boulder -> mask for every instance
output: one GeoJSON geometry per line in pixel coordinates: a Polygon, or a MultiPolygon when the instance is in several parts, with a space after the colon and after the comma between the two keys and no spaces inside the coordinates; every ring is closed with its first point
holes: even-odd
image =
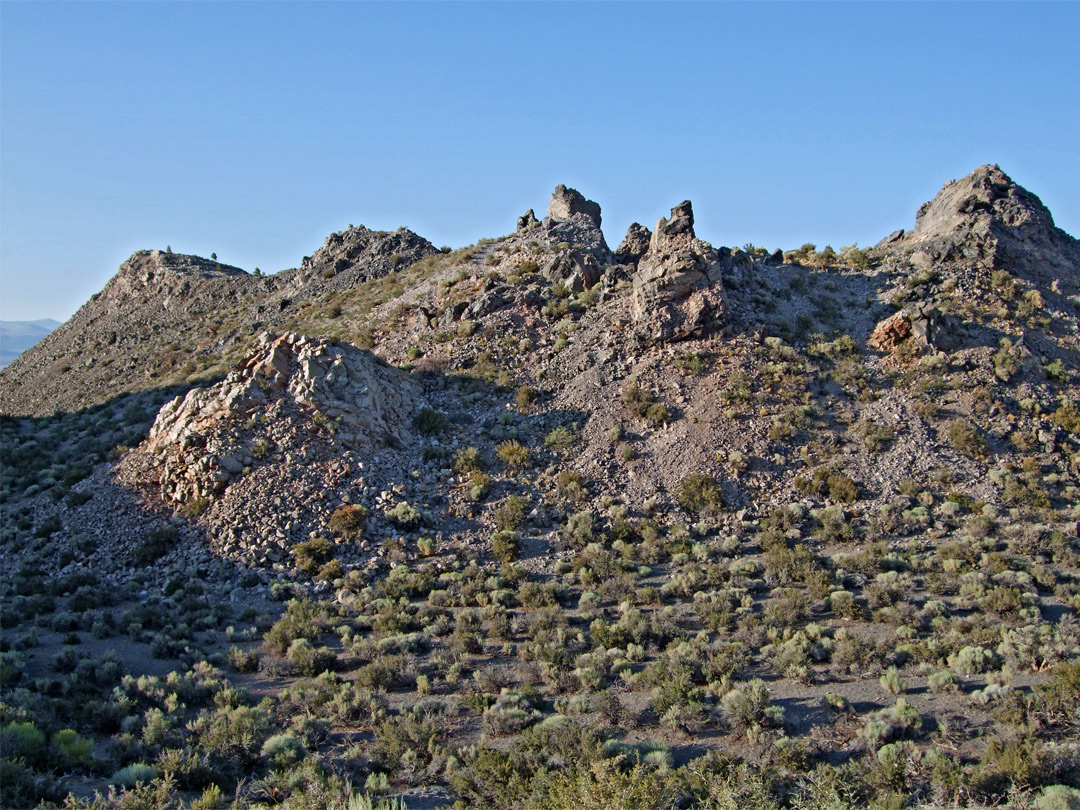
{"type": "Polygon", "coordinates": [[[554,257],[542,271],[542,275],[552,283],[561,283],[577,294],[592,287],[600,281],[602,276],[602,269],[592,254],[577,249],[563,250],[554,257]]]}
{"type": "Polygon", "coordinates": [[[921,302],[912,305],[886,318],[877,325],[868,339],[868,344],[877,350],[888,353],[895,353],[905,342],[912,341],[912,347],[918,352],[941,349],[948,351],[957,348],[959,330],[956,319],[944,315],[937,309],[926,303],[921,302]]]}

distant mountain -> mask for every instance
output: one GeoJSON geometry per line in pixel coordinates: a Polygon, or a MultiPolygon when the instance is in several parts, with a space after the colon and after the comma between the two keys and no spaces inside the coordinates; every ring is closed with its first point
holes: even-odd
{"type": "Polygon", "coordinates": [[[32,321],[0,321],[0,368],[5,367],[23,352],[35,344],[62,324],[54,319],[41,319],[32,321]]]}

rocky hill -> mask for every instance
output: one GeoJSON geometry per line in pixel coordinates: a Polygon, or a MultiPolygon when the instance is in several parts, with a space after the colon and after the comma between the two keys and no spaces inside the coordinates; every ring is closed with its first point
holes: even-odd
{"type": "Polygon", "coordinates": [[[216,378],[229,370],[263,328],[286,328],[297,312],[320,301],[330,292],[382,277],[438,251],[411,231],[375,232],[361,227],[330,235],[323,247],[302,261],[302,267],[268,276],[257,276],[213,260],[155,250],[138,251],[123,264],[117,274],[66,323],[4,372],[4,385],[0,395],[0,413],[38,415],[96,405],[117,394],[216,378]]]}
{"type": "Polygon", "coordinates": [[[938,806],[997,801],[1021,791],[1080,788],[1075,692],[1080,655],[1080,243],[1054,226],[1050,211],[993,165],[948,184],[917,212],[915,224],[868,249],[715,247],[696,234],[692,202],[680,202],[651,229],[635,222],[613,252],[604,236],[600,206],[565,185],[554,189],[545,218],[526,211],[509,234],[451,252],[408,232],[380,233],[350,226],[295,269],[264,278],[194,257],[140,251],[71,321],[2,372],[5,631],[7,717],[57,731],[69,724],[109,753],[61,771],[44,758],[23,760],[9,784],[59,798],[54,776],[85,792],[103,770],[139,765],[180,776],[156,788],[180,802],[222,783],[249,805],[306,807],[354,784],[405,794],[410,806],[548,807],[579,790],[603,807],[607,790],[645,790],[632,806],[717,807],[752,784],[764,808],[808,796],[823,806],[900,802],[901,793],[938,806]],[[146,652],[178,669],[168,680],[120,680],[113,670],[147,676],[146,652]],[[95,645],[117,650],[115,665],[79,655],[95,645]],[[96,702],[100,723],[74,710],[75,700],[96,702]]]}

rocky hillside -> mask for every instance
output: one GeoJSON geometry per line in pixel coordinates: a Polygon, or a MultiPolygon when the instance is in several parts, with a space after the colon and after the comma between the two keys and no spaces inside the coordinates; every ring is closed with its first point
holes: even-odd
{"type": "MultiPolygon", "coordinates": [[[[547,807],[580,789],[598,802],[629,778],[660,806],[717,807],[751,784],[765,808],[807,795],[822,805],[993,802],[1047,786],[1080,788],[1075,692],[1080,656],[1080,248],[1033,195],[991,165],[946,185],[914,221],[869,249],[718,247],[699,238],[690,200],[677,204],[651,228],[635,223],[613,251],[604,236],[599,205],[558,185],[541,220],[528,210],[508,235],[454,251],[438,250],[409,231],[336,233],[298,269],[263,278],[192,257],[139,252],[72,321],[3,373],[5,634],[20,633],[11,658],[19,719],[96,736],[112,764],[179,774],[184,801],[214,782],[240,792],[237,806],[304,805],[348,780],[428,806],[547,807]],[[173,693],[153,681],[51,682],[35,644],[81,667],[74,642],[90,644],[88,631],[131,650],[123,665],[137,676],[146,652],[190,669],[173,693]],[[67,704],[90,695],[115,715],[142,713],[96,725],[67,704]],[[244,712],[253,729],[240,741],[224,730],[244,712]],[[267,697],[258,707],[233,685],[267,697]]],[[[105,765],[73,764],[64,778],[85,791],[105,765]]],[[[43,759],[25,762],[20,780],[62,774],[43,759]]]]}
{"type": "Polygon", "coordinates": [[[117,274],[66,323],[4,371],[0,414],[41,415],[98,405],[117,394],[211,379],[225,374],[242,357],[255,337],[265,328],[285,329],[300,310],[320,303],[327,294],[386,276],[438,251],[411,231],[375,232],[361,227],[330,235],[322,247],[295,269],[259,277],[216,261],[155,250],[137,252],[123,264],[117,274]]]}

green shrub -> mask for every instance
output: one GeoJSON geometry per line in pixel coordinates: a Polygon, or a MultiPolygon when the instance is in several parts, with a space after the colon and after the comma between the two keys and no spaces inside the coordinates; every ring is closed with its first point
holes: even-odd
{"type": "Polygon", "coordinates": [[[500,531],[515,531],[521,528],[529,511],[531,505],[528,497],[517,495],[510,495],[493,509],[493,517],[496,529],[500,531]]]}
{"type": "Polygon", "coordinates": [[[453,463],[454,469],[460,473],[477,472],[482,472],[484,468],[483,459],[479,450],[475,447],[470,446],[458,452],[453,463]]]}
{"type": "Polygon", "coordinates": [[[302,742],[291,734],[287,733],[272,735],[264,743],[261,749],[261,755],[268,760],[272,768],[286,769],[300,761],[306,756],[306,751],[302,742]]]}
{"type": "Polygon", "coordinates": [[[158,772],[153,766],[145,763],[133,763],[116,771],[109,780],[111,784],[128,788],[134,787],[139,783],[148,784],[158,777],[158,772]]]}
{"type": "Polygon", "coordinates": [[[567,522],[560,532],[560,540],[568,547],[580,550],[594,540],[595,516],[592,512],[582,511],[568,517],[567,522]]]}
{"type": "Polygon", "coordinates": [[[668,413],[666,407],[661,403],[656,401],[652,394],[641,388],[638,383],[634,382],[622,392],[622,400],[628,411],[632,416],[649,422],[656,427],[663,425],[668,420],[668,413]]]}
{"type": "Polygon", "coordinates": [[[907,682],[900,674],[897,668],[892,666],[880,677],[879,682],[883,689],[893,696],[901,694],[907,690],[907,682]]]}
{"type": "Polygon", "coordinates": [[[490,491],[493,484],[492,478],[484,473],[478,471],[471,473],[469,481],[469,498],[474,501],[482,501],[490,491]]]}
{"type": "Polygon", "coordinates": [[[501,530],[494,533],[491,541],[493,557],[501,562],[508,563],[517,560],[520,553],[520,544],[518,540],[516,532],[509,530],[501,530]]]}
{"type": "Polygon", "coordinates": [[[717,514],[724,508],[724,498],[722,490],[715,478],[703,473],[690,473],[680,483],[677,498],[680,505],[690,513],[700,516],[712,516],[717,514]]]}
{"type": "Polygon", "coordinates": [[[1035,810],[1080,810],[1080,792],[1077,788],[1059,784],[1045,787],[1032,805],[1035,810]]]}
{"type": "Polygon", "coordinates": [[[950,670],[944,670],[942,671],[933,673],[928,676],[927,682],[929,690],[936,694],[948,692],[955,692],[959,690],[962,682],[960,677],[955,673],[950,670]]]}
{"type": "Polygon", "coordinates": [[[326,525],[330,530],[343,537],[350,540],[357,540],[361,538],[366,525],[368,510],[361,505],[353,504],[348,504],[337,509],[331,516],[326,525]]]}
{"type": "Polygon", "coordinates": [[[537,398],[537,394],[536,390],[528,386],[523,386],[517,390],[516,398],[516,402],[519,409],[524,410],[528,408],[536,402],[537,398]]]}
{"type": "Polygon", "coordinates": [[[1080,436],[1080,409],[1070,403],[1066,403],[1059,407],[1054,413],[1050,415],[1050,419],[1067,431],[1075,435],[1080,436]]]}
{"type": "Polygon", "coordinates": [[[63,760],[75,763],[83,763],[89,760],[92,755],[94,747],[93,740],[82,737],[73,729],[67,728],[54,732],[51,743],[54,748],[63,760]]]}
{"type": "Polygon", "coordinates": [[[423,518],[422,512],[406,501],[402,501],[385,512],[386,517],[393,523],[404,528],[411,528],[420,524],[423,518]]]}
{"type": "Polygon", "coordinates": [[[258,669],[259,656],[254,650],[246,651],[234,645],[229,648],[226,654],[227,661],[230,668],[236,672],[254,672],[258,669]]]}
{"type": "Polygon", "coordinates": [[[582,501],[587,500],[589,494],[587,489],[586,478],[576,471],[568,470],[561,470],[556,479],[556,488],[560,495],[565,498],[574,501],[582,501]]]}
{"type": "Polygon", "coordinates": [[[846,503],[854,503],[860,498],[860,489],[857,483],[849,477],[842,474],[837,473],[828,476],[829,497],[834,500],[846,503]]]}
{"type": "Polygon", "coordinates": [[[544,440],[544,445],[550,449],[562,453],[566,453],[573,447],[577,440],[575,433],[570,429],[564,426],[558,426],[548,433],[544,440]]]}
{"type": "Polygon", "coordinates": [[[945,426],[945,433],[948,440],[956,449],[968,456],[976,459],[985,457],[987,453],[987,447],[985,441],[975,428],[966,419],[958,418],[948,422],[945,426]]]}
{"type": "Polygon", "coordinates": [[[429,407],[424,407],[414,416],[413,421],[414,427],[421,433],[427,435],[435,435],[443,433],[446,430],[448,423],[447,417],[442,413],[429,407]]]}
{"type": "Polygon", "coordinates": [[[328,561],[334,555],[334,543],[325,537],[317,537],[296,544],[291,550],[298,567],[306,574],[313,575],[318,571],[319,567],[328,561]]]}
{"type": "Polygon", "coordinates": [[[524,469],[532,466],[532,458],[529,450],[516,440],[508,440],[498,445],[496,449],[496,455],[503,464],[510,469],[524,469]]]}
{"type": "Polygon", "coordinates": [[[337,661],[336,655],[332,651],[325,647],[316,648],[311,641],[305,638],[299,638],[292,642],[287,651],[286,656],[290,663],[294,664],[300,673],[307,676],[314,676],[334,668],[337,661]]]}
{"type": "Polygon", "coordinates": [[[46,735],[31,722],[11,722],[0,728],[0,749],[5,757],[12,759],[22,759],[31,765],[42,761],[46,750],[46,735]]]}
{"type": "Polygon", "coordinates": [[[763,724],[766,720],[766,712],[771,699],[771,694],[766,683],[761,678],[754,678],[750,682],[738,685],[726,693],[721,700],[721,704],[731,724],[737,729],[746,729],[752,726],[763,724]]]}

